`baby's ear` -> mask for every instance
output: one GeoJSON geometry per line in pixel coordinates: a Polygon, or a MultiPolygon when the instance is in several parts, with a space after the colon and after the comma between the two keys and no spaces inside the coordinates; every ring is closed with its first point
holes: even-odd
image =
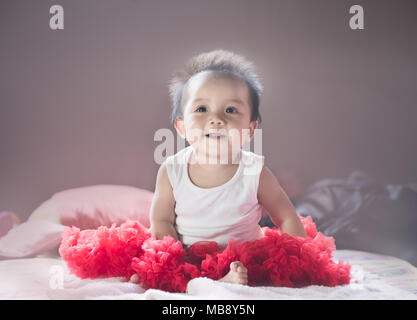
{"type": "Polygon", "coordinates": [[[185,139],[185,131],[184,122],[183,118],[177,118],[174,123],[174,125],[179,135],[184,139],[185,139]]]}
{"type": "Polygon", "coordinates": [[[254,135],[255,129],[259,128],[258,127],[258,122],[256,119],[255,121],[251,121],[250,124],[250,139],[252,139],[254,135]]]}

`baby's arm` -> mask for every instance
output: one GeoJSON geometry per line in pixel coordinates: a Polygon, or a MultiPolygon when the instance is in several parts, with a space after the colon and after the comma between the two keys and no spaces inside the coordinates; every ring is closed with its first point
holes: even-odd
{"type": "Polygon", "coordinates": [[[303,226],[290,200],[271,171],[265,166],[261,170],[258,191],[258,201],[265,209],[269,214],[272,222],[284,232],[292,236],[296,236],[307,237],[303,226]]]}
{"type": "Polygon", "coordinates": [[[168,176],[165,164],[164,162],[160,167],[157,174],[156,185],[153,199],[150,211],[151,232],[157,239],[161,239],[165,236],[168,235],[172,236],[175,240],[178,240],[178,236],[174,226],[175,220],[175,199],[173,195],[173,191],[168,176]]]}

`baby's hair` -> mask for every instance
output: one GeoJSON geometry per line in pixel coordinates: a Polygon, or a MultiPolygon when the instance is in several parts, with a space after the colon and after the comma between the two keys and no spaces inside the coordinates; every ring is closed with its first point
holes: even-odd
{"type": "Polygon", "coordinates": [[[232,52],[223,50],[215,50],[210,52],[200,54],[192,58],[185,64],[183,68],[175,72],[173,77],[169,85],[169,90],[173,108],[171,116],[171,122],[175,122],[176,119],[183,116],[181,107],[184,91],[190,78],[199,73],[205,71],[213,71],[222,72],[226,74],[236,76],[244,80],[248,86],[252,108],[251,117],[251,121],[256,121],[261,122],[261,116],[259,110],[259,105],[260,95],[262,94],[263,88],[254,69],[253,63],[249,61],[245,58],[232,52]]]}

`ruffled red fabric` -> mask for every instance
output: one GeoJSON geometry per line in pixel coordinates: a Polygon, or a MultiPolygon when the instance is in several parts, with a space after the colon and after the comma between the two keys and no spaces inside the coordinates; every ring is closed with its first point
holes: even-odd
{"type": "Polygon", "coordinates": [[[113,224],[110,228],[102,226],[95,230],[81,230],[75,227],[67,228],[63,233],[61,244],[59,248],[59,253],[66,262],[70,271],[81,279],[89,278],[93,279],[103,277],[131,276],[134,272],[131,266],[132,258],[143,255],[144,251],[142,247],[144,241],[150,237],[150,232],[139,223],[133,221],[129,221],[117,227],[113,224]]]}
{"type": "Polygon", "coordinates": [[[176,292],[185,292],[188,281],[192,279],[200,276],[200,272],[197,266],[189,263],[185,260],[186,256],[186,251],[183,247],[180,241],[176,241],[171,237],[167,236],[162,240],[157,240],[152,237],[145,241],[143,245],[144,253],[142,256],[133,258],[131,265],[132,269],[137,273],[139,281],[146,289],[153,288],[176,292]]]}
{"type": "Polygon", "coordinates": [[[71,272],[81,278],[91,278],[123,276],[127,279],[136,272],[140,284],[146,288],[153,288],[173,292],[185,292],[189,280],[198,277],[206,277],[216,280],[221,278],[229,272],[230,262],[241,261],[248,270],[248,285],[268,285],[292,287],[299,287],[314,285],[334,286],[348,284],[350,280],[350,266],[342,262],[336,263],[331,259],[335,246],[334,239],[318,232],[310,216],[306,218],[299,216],[307,233],[307,238],[289,236],[278,229],[263,228],[265,236],[261,239],[241,243],[231,239],[225,249],[219,250],[217,242],[198,242],[185,249],[180,242],[168,236],[161,241],[152,237],[150,231],[137,222],[129,221],[118,227],[100,227],[96,230],[83,230],[73,227],[65,230],[59,251],[71,272]]]}

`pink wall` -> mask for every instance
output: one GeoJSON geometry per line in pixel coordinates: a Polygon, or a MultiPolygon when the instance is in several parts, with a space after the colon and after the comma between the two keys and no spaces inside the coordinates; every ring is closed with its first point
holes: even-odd
{"type": "Polygon", "coordinates": [[[42,202],[58,191],[69,188],[97,184],[126,184],[153,190],[158,166],[153,159],[154,148],[160,143],[152,141],[155,131],[160,128],[172,128],[169,121],[170,111],[167,83],[173,70],[187,58],[199,52],[220,48],[235,51],[255,61],[266,90],[261,102],[264,153],[267,165],[276,173],[283,169],[294,170],[308,183],[322,178],[344,177],[355,169],[364,170],[383,182],[402,183],[417,181],[416,119],[417,45],[415,14],[417,6],[415,1],[361,1],[365,11],[365,31],[351,31],[348,26],[350,1],[251,1],[235,0],[197,1],[193,0],[155,1],[8,1],[0,3],[0,210],[12,210],[24,219],[42,202]],[[50,31],[49,26],[49,6],[59,3],[64,7],[65,27],[63,31],[50,31]]]}

